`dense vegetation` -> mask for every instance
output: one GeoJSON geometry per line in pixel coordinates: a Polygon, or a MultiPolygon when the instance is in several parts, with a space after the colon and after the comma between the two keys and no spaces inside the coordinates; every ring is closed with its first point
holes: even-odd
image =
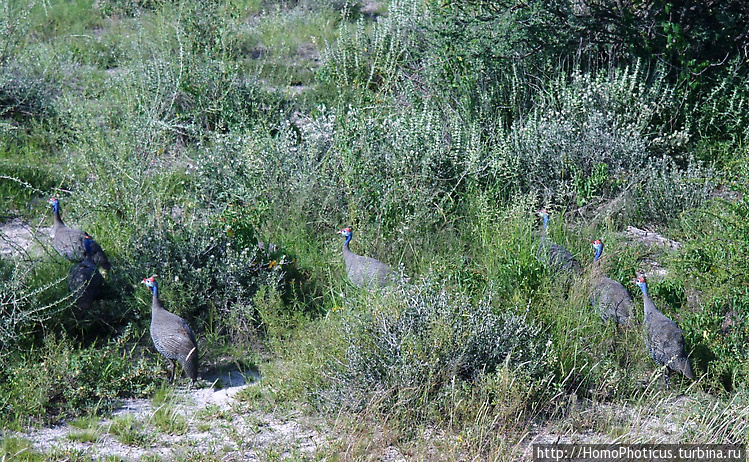
{"type": "MultiPolygon", "coordinates": [[[[539,206],[553,210],[549,233],[590,268],[593,238],[607,242],[602,266],[641,300],[632,279],[637,272],[649,275],[654,301],[682,327],[698,381],[673,378],[673,391],[684,393],[698,404],[678,418],[689,430],[676,440],[693,442],[747,442],[746,404],[749,375],[749,223],[747,144],[749,140],[749,16],[739,0],[690,9],[689,2],[574,2],[559,0],[454,2],[398,0],[380,3],[241,0],[50,0],[34,3],[3,0],[0,16],[0,215],[50,225],[47,197],[59,195],[65,221],[92,233],[114,262],[105,297],[88,313],[75,313],[64,281],[69,265],[45,242],[0,262],[0,423],[11,428],[106,411],[121,397],[152,395],[164,378],[148,335],[150,296],[139,280],[158,273],[165,305],[188,320],[198,334],[205,368],[227,361],[259,367],[279,406],[305,404],[320,413],[353,412],[400,431],[404,442],[425,425],[460,437],[459,451],[487,459],[510,451],[533,423],[569,418],[580,401],[670,407],[655,379],[659,372],[644,350],[639,329],[629,331],[602,324],[588,302],[586,276],[570,281],[547,270],[536,258],[539,206]],[[357,290],[346,281],[336,231],[347,224],[354,228],[353,249],[401,268],[412,280],[381,293],[357,290]],[[676,250],[642,244],[623,233],[629,225],[652,229],[680,243],[676,250]]],[[[629,424],[595,421],[589,428],[615,435],[629,424]]],[[[631,441],[650,441],[645,433],[631,436],[631,441]]]]}

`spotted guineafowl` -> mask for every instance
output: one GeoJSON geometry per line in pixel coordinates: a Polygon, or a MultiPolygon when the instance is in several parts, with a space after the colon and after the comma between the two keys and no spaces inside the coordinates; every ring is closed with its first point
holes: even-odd
{"type": "MultiPolygon", "coordinates": [[[[591,277],[591,286],[592,286],[590,299],[592,306],[597,310],[603,321],[611,320],[620,325],[632,325],[634,311],[633,306],[633,297],[623,285],[617,281],[602,275],[599,273],[600,269],[597,265],[593,270],[591,277]]],[[[598,263],[603,249],[603,244],[601,240],[595,240],[591,243],[595,251],[594,264],[598,263]]]]}
{"type": "Polygon", "coordinates": [[[343,255],[346,269],[348,276],[352,283],[359,287],[370,288],[380,288],[392,283],[397,279],[397,275],[393,271],[390,266],[375,259],[355,254],[350,250],[349,245],[353,235],[351,228],[347,227],[337,232],[345,237],[343,246],[343,255]]]}
{"type": "MultiPolygon", "coordinates": [[[[60,206],[58,198],[49,198],[48,203],[53,207],[54,217],[54,224],[52,234],[53,246],[62,256],[71,261],[76,262],[82,261],[84,257],[84,239],[88,234],[79,229],[69,227],[65,225],[60,216],[60,206]]],[[[110,271],[111,267],[106,255],[98,243],[91,239],[91,258],[94,264],[106,271],[110,271]]]]}
{"type": "Polygon", "coordinates": [[[92,240],[89,235],[84,238],[84,257],[82,261],[72,266],[68,275],[68,288],[70,292],[74,294],[77,307],[85,313],[91,310],[93,306],[93,302],[101,297],[102,293],[102,289],[103,279],[97,267],[93,262],[91,256],[93,252],[91,244],[92,240]]]}
{"type": "Polygon", "coordinates": [[[665,386],[669,385],[669,371],[678,371],[688,378],[693,380],[694,376],[685,348],[683,332],[674,322],[657,309],[648,294],[648,289],[645,277],[641,276],[633,280],[642,290],[644,305],[644,325],[646,332],[645,345],[651,358],[659,365],[665,366],[663,375],[665,386]]]}
{"type": "Polygon", "coordinates": [[[540,241],[540,245],[537,254],[537,259],[555,271],[561,270],[572,273],[581,274],[583,269],[580,264],[566,248],[549,240],[547,236],[547,228],[549,219],[549,215],[545,209],[542,209],[537,212],[539,217],[543,219],[543,228],[540,241]]]}
{"type": "Polygon", "coordinates": [[[152,318],[150,328],[152,340],[158,352],[169,360],[171,367],[169,374],[169,382],[173,381],[175,369],[175,360],[181,364],[187,376],[195,383],[198,372],[198,352],[196,339],[192,330],[185,320],[170,312],[165,310],[159,298],[156,274],[148,278],[143,279],[142,283],[149,287],[153,295],[152,300],[152,318]]]}

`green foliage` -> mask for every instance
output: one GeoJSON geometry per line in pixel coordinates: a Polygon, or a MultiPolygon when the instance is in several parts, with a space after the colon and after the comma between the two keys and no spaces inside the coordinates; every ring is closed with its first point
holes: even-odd
{"type": "Polygon", "coordinates": [[[25,130],[14,127],[2,132],[0,136],[0,197],[2,201],[0,212],[3,216],[26,216],[31,213],[39,197],[59,184],[61,178],[54,170],[49,161],[50,153],[56,149],[54,142],[46,131],[50,128],[43,123],[33,123],[25,130]]]}
{"type": "Polygon", "coordinates": [[[659,161],[653,161],[641,174],[642,176],[632,189],[629,215],[635,223],[642,224],[646,223],[667,224],[678,218],[680,213],[692,209],[698,208],[706,202],[714,187],[714,174],[712,169],[704,167],[701,163],[690,159],[687,169],[680,169],[670,158],[664,158],[659,161]]]}
{"type": "MultiPolygon", "coordinates": [[[[749,103],[749,76],[745,70],[746,64],[735,62],[725,76],[712,86],[702,99],[695,103],[695,110],[696,126],[700,130],[700,135],[706,145],[721,141],[728,142],[730,147],[738,147],[749,142],[749,118],[747,118],[747,110],[749,103]]],[[[718,157],[717,161],[733,160],[735,156],[730,156],[728,160],[718,157]]]]}
{"type": "Polygon", "coordinates": [[[44,324],[56,319],[66,306],[65,300],[59,300],[60,288],[65,277],[51,278],[47,271],[51,269],[32,266],[26,266],[16,262],[10,262],[0,261],[0,273],[2,277],[0,281],[0,359],[4,359],[19,348],[27,344],[31,334],[37,332],[44,324]]]}
{"type": "Polygon", "coordinates": [[[94,443],[98,441],[101,436],[102,432],[101,418],[94,416],[88,416],[72,420],[68,423],[73,429],[68,435],[68,440],[85,443],[94,443]]]}
{"type": "Polygon", "coordinates": [[[34,422],[47,423],[63,417],[109,409],[119,397],[147,392],[152,382],[153,371],[148,368],[145,361],[133,357],[133,347],[126,346],[132,334],[128,331],[120,337],[100,346],[84,348],[72,345],[69,339],[58,339],[51,335],[46,338],[43,348],[39,351],[32,351],[21,355],[12,362],[4,372],[6,380],[0,385],[4,398],[0,406],[0,416],[4,425],[18,426],[34,422]]]}
{"type": "MultiPolygon", "coordinates": [[[[359,409],[375,400],[383,411],[406,412],[414,416],[432,414],[431,403],[448,391],[452,383],[491,374],[503,366],[531,380],[545,377],[554,362],[555,353],[542,330],[524,315],[493,307],[491,294],[474,304],[466,296],[445,291],[438,283],[426,279],[413,285],[397,287],[381,299],[369,299],[365,310],[355,308],[341,313],[342,333],[345,345],[344,357],[331,357],[324,374],[330,378],[324,389],[315,393],[326,407],[359,409]]],[[[350,303],[364,302],[354,299],[350,303]]]]}
{"type": "Polygon", "coordinates": [[[147,447],[153,441],[155,436],[147,431],[145,423],[138,420],[131,414],[123,414],[112,419],[108,427],[107,431],[120,441],[123,444],[131,446],[147,447]]]}
{"type": "Polygon", "coordinates": [[[187,418],[181,413],[176,405],[177,401],[171,389],[162,388],[157,391],[153,398],[153,404],[155,408],[151,418],[151,422],[158,430],[171,435],[183,435],[187,430],[187,418]]]}
{"type": "Polygon", "coordinates": [[[746,290],[748,269],[747,265],[749,226],[749,204],[744,186],[737,189],[745,193],[730,201],[717,199],[711,202],[707,208],[695,211],[683,217],[680,221],[684,247],[679,254],[673,257],[672,263],[688,284],[701,293],[702,309],[685,317],[689,341],[693,344],[699,363],[711,373],[712,387],[730,390],[745,386],[749,371],[746,366],[749,360],[743,347],[749,339],[746,322],[749,305],[749,295],[746,290]]]}
{"type": "Polygon", "coordinates": [[[7,71],[0,76],[0,117],[18,122],[27,122],[32,119],[39,119],[47,117],[53,117],[55,114],[53,90],[48,83],[39,78],[7,71]]]}
{"type": "MultiPolygon", "coordinates": [[[[519,17],[528,13],[525,19],[532,23],[540,19],[544,12],[534,5],[502,12],[497,9],[503,7],[497,2],[454,2],[448,3],[432,1],[425,3],[426,13],[415,18],[424,18],[418,24],[419,29],[426,31],[414,44],[423,44],[422,48],[413,45],[409,53],[417,62],[409,64],[411,69],[424,68],[418,78],[427,80],[422,85],[422,90],[431,98],[436,98],[462,112],[471,119],[476,119],[484,125],[484,129],[491,133],[494,124],[507,128],[516,118],[523,116],[529,108],[532,96],[529,69],[534,66],[525,64],[528,59],[519,60],[515,57],[532,55],[524,46],[528,37],[516,24],[528,24],[519,17]]],[[[555,34],[550,34],[552,40],[547,41],[546,46],[550,46],[555,34]]]]}
{"type": "MultiPolygon", "coordinates": [[[[478,273],[484,276],[482,281],[467,293],[480,294],[488,284],[504,304],[512,305],[523,303],[532,297],[544,280],[544,266],[536,259],[537,239],[535,232],[538,226],[538,220],[532,212],[536,210],[536,198],[530,195],[512,197],[509,207],[500,208],[493,204],[491,194],[475,194],[472,198],[469,208],[475,215],[475,220],[468,225],[467,232],[476,237],[469,242],[474,246],[469,253],[474,256],[469,265],[459,265],[463,273],[478,273]]],[[[554,227],[554,238],[562,238],[562,228],[554,227]]],[[[465,292],[465,286],[468,281],[464,278],[462,283],[456,288],[465,292]]],[[[441,272],[440,267],[435,264],[436,271],[441,272]]]]}
{"type": "Polygon", "coordinates": [[[35,34],[40,34],[42,38],[49,39],[66,34],[79,34],[87,32],[102,25],[103,19],[96,8],[93,8],[94,0],[58,0],[54,1],[41,1],[32,3],[30,23],[35,34]]]}
{"type": "Polygon", "coordinates": [[[722,72],[725,64],[733,58],[740,58],[746,51],[748,40],[744,33],[747,28],[747,19],[739,0],[724,2],[719,5],[695,5],[682,1],[656,3],[645,6],[637,2],[616,2],[608,0],[583,5],[574,2],[541,0],[526,2],[491,0],[478,2],[426,3],[437,25],[435,36],[441,39],[440,43],[450,43],[458,58],[466,61],[468,72],[494,73],[511,59],[520,59],[530,68],[537,68],[544,72],[559,65],[558,58],[575,59],[592,67],[607,61],[616,64],[630,62],[639,58],[666,64],[672,81],[681,80],[695,86],[722,72]]]}
{"type": "Polygon", "coordinates": [[[608,167],[606,163],[601,163],[594,166],[591,171],[589,176],[587,176],[579,170],[574,174],[574,179],[577,201],[577,206],[583,206],[593,197],[602,193],[604,188],[610,180],[608,172],[608,167]]]}
{"type": "Polygon", "coordinates": [[[78,430],[72,431],[68,435],[68,440],[84,443],[94,443],[98,441],[101,435],[101,431],[98,427],[96,428],[89,428],[78,430]]]}
{"type": "Polygon", "coordinates": [[[156,273],[160,279],[160,296],[167,309],[187,319],[198,332],[209,328],[218,334],[225,334],[235,338],[251,336],[253,330],[263,321],[256,316],[251,316],[237,324],[237,311],[251,314],[255,292],[264,287],[279,287],[284,277],[284,270],[288,263],[282,256],[273,261],[269,254],[255,247],[234,247],[230,238],[212,233],[211,228],[185,227],[172,224],[166,227],[145,228],[142,235],[135,236],[129,261],[132,268],[144,277],[156,273]],[[201,320],[197,325],[193,320],[201,320]]]}
{"type": "Polygon", "coordinates": [[[399,78],[398,69],[403,63],[403,59],[410,45],[409,29],[412,27],[414,16],[419,14],[418,2],[396,0],[390,2],[387,16],[372,25],[371,32],[367,31],[368,24],[363,17],[352,24],[344,18],[339,27],[339,40],[333,45],[329,44],[326,49],[323,66],[320,71],[320,77],[323,82],[329,81],[341,86],[352,86],[359,89],[372,91],[376,94],[389,92],[393,87],[399,78]]]}
{"type": "Polygon", "coordinates": [[[41,462],[47,460],[49,460],[43,455],[34,450],[31,442],[21,438],[7,437],[2,439],[0,446],[0,459],[5,460],[21,462],[41,462]]]}
{"type": "MultiPolygon", "coordinates": [[[[0,187],[5,215],[16,209],[49,222],[49,209],[35,205],[52,193],[62,197],[66,223],[92,233],[114,261],[105,300],[98,301],[88,320],[71,319],[66,308],[71,301],[62,284],[68,263],[53,255],[32,256],[36,261],[0,263],[0,357],[8,367],[0,371],[0,415],[8,427],[107,410],[117,397],[138,396],[153,390],[153,360],[137,359],[147,341],[150,295],[137,282],[157,272],[165,306],[191,323],[209,362],[226,353],[242,365],[264,354],[285,359],[262,370],[268,386],[243,398],[265,410],[307,399],[322,409],[373,409],[402,423],[406,439],[422,421],[455,430],[481,448],[494,428],[525,431],[520,423],[568,413],[575,398],[647,400],[638,384],[653,370],[638,332],[603,326],[587,300],[585,278],[556,278],[538,261],[535,211],[541,203],[558,207],[548,234],[587,264],[593,235],[615,243],[607,268],[611,277],[626,282],[649,254],[614,234],[628,224],[670,227],[680,222],[684,246],[664,266],[687,277],[653,285],[653,295],[681,324],[704,390],[738,390],[746,384],[746,299],[746,200],[705,204],[717,183],[710,163],[717,160],[727,178],[746,176],[740,150],[746,142],[746,68],[737,56],[726,75],[703,44],[742,25],[726,4],[706,15],[727,15],[727,31],[718,31],[678,5],[643,8],[624,2],[604,28],[599,19],[608,3],[391,1],[386,16],[358,2],[283,1],[176,2],[127,0],[49,1],[28,10],[9,3],[0,12],[0,159],[0,187]],[[347,289],[336,231],[346,224],[355,227],[354,249],[402,268],[417,282],[377,295],[347,289]],[[717,85],[678,86],[670,65],[693,83],[701,71],[717,85]],[[104,336],[129,324],[126,334],[110,340],[104,336]],[[691,305],[693,288],[704,294],[702,304],[691,305]],[[646,61],[653,55],[665,59],[665,68],[646,61]],[[724,327],[731,311],[739,321],[724,327]],[[647,18],[654,27],[638,27],[647,18]]],[[[127,444],[151,445],[151,428],[178,435],[188,424],[169,396],[157,396],[151,421],[115,418],[108,430],[127,444]]],[[[97,432],[82,428],[78,440],[94,439],[97,432]]]]}

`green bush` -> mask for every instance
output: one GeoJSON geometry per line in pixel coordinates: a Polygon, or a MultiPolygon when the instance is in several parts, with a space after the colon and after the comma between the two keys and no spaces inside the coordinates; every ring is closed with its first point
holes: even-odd
{"type": "Polygon", "coordinates": [[[324,63],[320,71],[320,79],[324,82],[333,82],[340,86],[349,86],[376,93],[387,93],[393,88],[401,76],[398,71],[411,44],[409,29],[413,27],[414,16],[418,15],[419,7],[418,2],[396,0],[389,3],[387,16],[374,23],[371,31],[367,31],[367,24],[363,17],[352,24],[344,18],[339,27],[339,40],[334,44],[328,44],[323,58],[324,63]]]}
{"type": "Polygon", "coordinates": [[[0,74],[0,117],[18,122],[23,122],[33,118],[40,119],[55,116],[55,108],[54,103],[55,93],[48,83],[41,79],[19,73],[6,71],[0,74]]]}
{"type": "Polygon", "coordinates": [[[227,334],[232,337],[252,335],[252,331],[238,331],[239,327],[256,328],[263,322],[256,315],[247,320],[249,325],[236,323],[234,312],[252,307],[255,293],[262,288],[283,289],[282,283],[287,262],[281,254],[276,257],[256,247],[238,247],[234,240],[208,226],[202,227],[193,225],[193,227],[169,226],[165,227],[145,228],[134,238],[132,252],[128,258],[128,270],[145,278],[154,273],[159,275],[161,299],[169,310],[185,318],[196,328],[195,320],[200,320],[200,331],[210,327],[214,334],[227,334]]]}
{"type": "Polygon", "coordinates": [[[700,177],[709,177],[711,173],[693,162],[685,162],[688,170],[684,173],[667,160],[658,160],[664,153],[676,158],[686,149],[689,138],[688,130],[677,130],[665,123],[677,109],[673,105],[673,92],[660,77],[645,85],[646,73],[637,66],[631,69],[592,73],[574,72],[570,79],[563,74],[550,82],[547,91],[539,93],[532,113],[508,133],[510,161],[501,165],[520,191],[527,192],[536,190],[560,203],[581,205],[598,198],[612,198],[632,184],[638,184],[647,191],[654,190],[654,203],[664,208],[647,215],[646,219],[651,219],[668,207],[675,213],[698,204],[704,199],[704,190],[695,191],[692,183],[700,177]],[[688,187],[689,193],[673,190],[688,187]],[[684,176],[668,181],[672,176],[684,176]]]}
{"type": "Polygon", "coordinates": [[[729,148],[730,153],[726,157],[714,159],[712,157],[704,160],[716,160],[721,163],[734,160],[740,157],[740,147],[749,141],[749,120],[747,116],[747,109],[749,105],[749,78],[746,74],[745,64],[732,63],[730,71],[706,92],[703,98],[696,102],[694,110],[695,122],[695,128],[699,135],[703,144],[709,146],[715,143],[724,142],[729,148]]]}
{"type": "Polygon", "coordinates": [[[98,0],[95,5],[104,17],[115,17],[120,16],[131,17],[135,17],[147,11],[155,10],[165,3],[161,0],[98,0]]]}
{"type": "Polygon", "coordinates": [[[132,330],[126,330],[121,336],[103,344],[89,347],[74,346],[69,338],[58,338],[51,334],[46,337],[44,345],[39,351],[33,350],[26,353],[17,353],[4,372],[5,379],[0,386],[4,398],[0,406],[0,417],[4,425],[23,426],[32,423],[50,423],[66,417],[105,411],[112,408],[118,398],[146,394],[152,388],[154,372],[143,359],[133,354],[135,347],[127,345],[132,338],[132,330]]]}
{"type": "Polygon", "coordinates": [[[70,301],[60,298],[66,275],[56,278],[51,277],[47,272],[50,268],[45,268],[0,260],[0,327],[0,359],[4,359],[22,347],[28,347],[33,340],[33,335],[37,333],[45,324],[57,321],[70,301]]]}
{"type": "Polygon", "coordinates": [[[686,168],[681,170],[672,159],[665,157],[659,160],[652,160],[647,167],[640,172],[631,192],[631,199],[628,204],[629,211],[628,215],[637,225],[643,225],[647,223],[658,224],[669,224],[678,219],[680,213],[689,210],[698,208],[706,203],[714,188],[715,175],[712,169],[703,166],[700,162],[690,159],[686,168]]]}
{"type": "Polygon", "coordinates": [[[699,295],[700,308],[684,316],[688,342],[692,344],[698,364],[709,373],[709,387],[731,390],[746,386],[749,370],[749,359],[743,346],[749,339],[746,322],[749,299],[746,289],[749,271],[747,260],[749,254],[748,235],[749,203],[744,186],[736,186],[740,196],[732,200],[714,199],[706,207],[683,215],[679,221],[679,235],[684,245],[669,261],[685,285],[699,295]]]}
{"type": "Polygon", "coordinates": [[[468,381],[484,375],[490,375],[502,367],[522,371],[521,375],[531,380],[544,378],[554,366],[555,355],[548,337],[525,314],[493,306],[491,293],[474,303],[466,296],[445,291],[438,282],[425,279],[413,285],[398,286],[381,298],[350,299],[351,306],[340,313],[345,348],[343,357],[331,359],[326,368],[327,388],[316,392],[323,405],[335,408],[360,409],[377,401],[383,411],[409,410],[412,415],[426,415],[432,412],[430,403],[442,396],[455,381],[468,381]]]}
{"type": "Polygon", "coordinates": [[[0,457],[4,460],[11,460],[21,462],[31,462],[48,460],[47,457],[39,453],[33,449],[33,444],[29,441],[25,439],[13,437],[9,437],[3,439],[0,445],[0,457]]]}

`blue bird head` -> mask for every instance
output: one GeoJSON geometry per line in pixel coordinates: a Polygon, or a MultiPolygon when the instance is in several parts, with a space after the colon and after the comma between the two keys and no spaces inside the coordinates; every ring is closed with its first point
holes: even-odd
{"type": "Polygon", "coordinates": [[[154,295],[158,295],[158,286],[156,280],[157,275],[152,275],[151,277],[142,279],[142,283],[144,284],[149,288],[154,295]]]}
{"type": "Polygon", "coordinates": [[[603,244],[601,240],[597,239],[592,242],[592,245],[595,250],[595,256],[594,261],[596,261],[600,258],[603,248],[603,244]]]}
{"type": "Polygon", "coordinates": [[[92,245],[93,239],[89,234],[85,234],[83,240],[85,252],[89,255],[93,255],[94,251],[92,245]]]}
{"type": "Polygon", "coordinates": [[[57,198],[53,197],[48,200],[48,204],[52,206],[54,212],[57,213],[59,212],[59,201],[57,198]]]}
{"type": "Polygon", "coordinates": [[[543,221],[544,228],[545,230],[548,224],[549,216],[547,211],[544,207],[537,212],[537,214],[543,221]]]}
{"type": "Polygon", "coordinates": [[[345,237],[345,242],[347,243],[351,240],[353,233],[352,234],[352,229],[349,227],[345,227],[336,233],[340,234],[345,237]]]}
{"type": "Polygon", "coordinates": [[[638,285],[644,295],[647,295],[647,284],[646,279],[643,275],[634,279],[635,284],[638,285]]]}

